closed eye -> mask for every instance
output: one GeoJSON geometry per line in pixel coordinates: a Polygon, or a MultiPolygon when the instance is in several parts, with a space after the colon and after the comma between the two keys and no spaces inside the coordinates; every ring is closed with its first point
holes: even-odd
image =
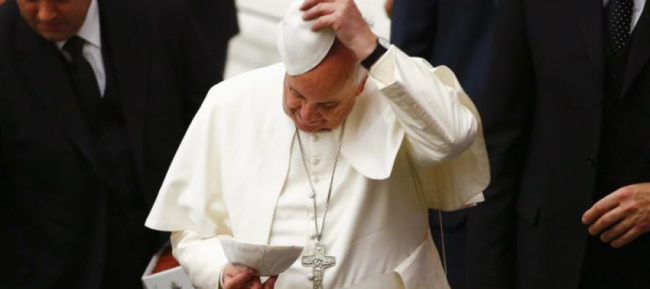
{"type": "Polygon", "coordinates": [[[301,100],[305,100],[305,97],[296,90],[291,86],[289,86],[289,89],[295,97],[301,100]]]}
{"type": "Polygon", "coordinates": [[[327,103],[322,103],[318,105],[326,109],[330,109],[335,107],[339,105],[339,102],[325,102],[327,103]]]}

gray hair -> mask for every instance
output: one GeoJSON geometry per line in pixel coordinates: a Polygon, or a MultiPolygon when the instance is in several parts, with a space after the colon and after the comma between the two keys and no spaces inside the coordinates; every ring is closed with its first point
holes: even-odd
{"type": "Polygon", "coordinates": [[[364,67],[359,64],[358,63],[354,69],[355,70],[354,73],[353,84],[356,86],[360,85],[364,79],[368,72],[364,67]]]}

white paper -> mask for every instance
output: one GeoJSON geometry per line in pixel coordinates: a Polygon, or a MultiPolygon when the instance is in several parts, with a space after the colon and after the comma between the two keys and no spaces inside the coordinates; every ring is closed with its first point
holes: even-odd
{"type": "Polygon", "coordinates": [[[290,267],[300,256],[303,250],[303,246],[281,246],[261,244],[254,244],[241,242],[236,240],[229,236],[220,236],[219,239],[222,245],[225,254],[230,264],[238,266],[245,266],[257,270],[259,276],[272,276],[280,274],[290,267]]]}

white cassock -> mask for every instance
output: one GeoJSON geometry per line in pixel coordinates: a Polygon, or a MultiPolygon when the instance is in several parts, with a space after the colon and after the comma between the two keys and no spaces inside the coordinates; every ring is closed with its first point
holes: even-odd
{"type": "MultiPolygon", "coordinates": [[[[470,206],[483,200],[482,191],[489,182],[489,168],[478,114],[451,71],[445,67],[433,68],[422,59],[410,58],[394,46],[372,67],[365,91],[357,98],[356,105],[347,119],[322,240],[327,254],[336,257],[336,265],[324,271],[323,288],[407,288],[420,289],[449,287],[428,229],[427,208],[453,210],[470,206]],[[374,280],[382,285],[370,285],[374,280]]],[[[153,229],[173,232],[172,241],[175,255],[197,288],[217,289],[221,269],[227,261],[216,235],[226,234],[245,242],[278,245],[297,245],[305,247],[303,255],[313,254],[315,241],[309,237],[314,233],[314,216],[321,225],[340,128],[328,132],[300,133],[305,150],[305,156],[317,192],[318,214],[314,214],[311,193],[295,134],[295,125],[282,109],[284,65],[277,64],[231,78],[213,87],[190,127],[174,159],[146,225],[153,229]]],[[[303,267],[299,258],[292,267],[279,276],[275,289],[310,289],[313,284],[306,278],[311,269],[303,267]]]]}

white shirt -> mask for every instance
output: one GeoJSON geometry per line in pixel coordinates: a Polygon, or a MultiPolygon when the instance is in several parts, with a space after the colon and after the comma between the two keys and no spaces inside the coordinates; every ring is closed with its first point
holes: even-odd
{"type": "MultiPolygon", "coordinates": [[[[310,187],[297,140],[293,141],[289,171],[285,187],[282,191],[278,200],[271,230],[269,244],[274,245],[293,245],[304,246],[303,256],[313,253],[315,242],[310,236],[316,235],[315,222],[322,231],[323,219],[332,170],[334,163],[334,157],[339,135],[341,128],[331,131],[311,133],[300,132],[307,164],[316,191],[317,213],[315,215],[313,201],[310,197],[312,193],[310,187]]],[[[339,157],[336,168],[333,188],[331,198],[337,201],[329,203],[323,235],[326,240],[338,234],[330,225],[338,220],[348,218],[345,213],[350,209],[346,204],[339,201],[350,191],[349,186],[345,191],[342,184],[351,182],[347,178],[350,172],[350,167],[345,158],[339,157]]],[[[299,288],[310,289],[310,284],[299,278],[280,278],[276,284],[277,288],[299,288]]],[[[308,276],[311,269],[301,266],[298,261],[282,275],[308,276]]],[[[336,273],[335,267],[327,270],[325,279],[336,273]]],[[[326,254],[339,253],[334,251],[332,247],[326,247],[326,254]]]]}
{"type": "MultiPolygon", "coordinates": [[[[100,91],[101,96],[104,96],[106,84],[106,78],[105,69],[102,56],[101,31],[100,27],[99,10],[97,0],[92,0],[90,5],[84,22],[77,34],[77,36],[83,38],[86,42],[83,49],[83,54],[93,69],[100,91]]],[[[56,43],[59,49],[61,50],[67,41],[61,41],[56,43]]],[[[62,52],[66,58],[69,58],[63,50],[62,52]]]]}

